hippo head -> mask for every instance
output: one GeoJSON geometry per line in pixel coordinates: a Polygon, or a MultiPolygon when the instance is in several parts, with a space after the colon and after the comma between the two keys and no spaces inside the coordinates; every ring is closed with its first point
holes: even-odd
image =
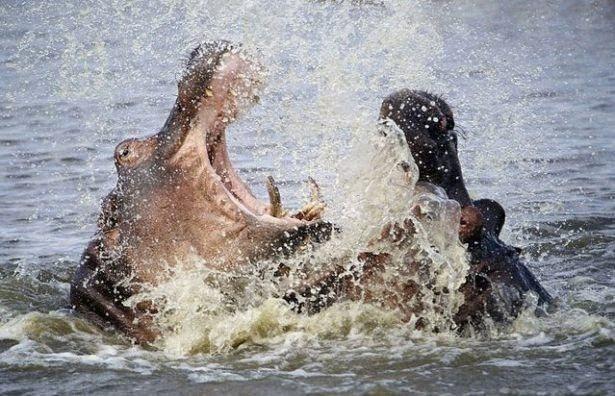
{"type": "Polygon", "coordinates": [[[457,137],[452,112],[449,106],[440,98],[427,92],[404,89],[390,95],[383,101],[380,112],[380,117],[384,119],[391,119],[403,130],[420,173],[420,181],[428,182],[443,187],[450,198],[459,202],[462,207],[470,204],[471,202],[464,184],[461,168],[457,154],[457,137]]]}
{"type": "Polygon", "coordinates": [[[179,83],[177,99],[166,122],[159,133],[143,139],[128,139],[117,145],[114,155],[118,176],[117,186],[103,201],[97,234],[85,250],[72,282],[70,299],[73,307],[94,321],[114,325],[139,342],[152,342],[159,334],[153,324],[157,308],[150,300],[128,305],[127,299],[143,290],[144,285],[155,286],[169,277],[169,268],[192,265],[196,256],[210,268],[220,271],[241,271],[257,260],[290,253],[307,243],[329,237],[331,230],[330,224],[319,221],[324,205],[320,202],[317,187],[312,180],[312,201],[296,214],[289,217],[282,208],[278,190],[271,177],[267,180],[270,203],[262,202],[254,196],[231,165],[226,147],[225,132],[228,125],[255,100],[259,82],[259,67],[252,62],[237,48],[226,42],[201,45],[192,52],[185,73],[179,83]]]}
{"type": "Polygon", "coordinates": [[[174,265],[192,254],[203,259],[213,268],[227,270],[263,257],[268,257],[292,245],[299,235],[317,222],[303,216],[288,216],[281,210],[277,188],[270,182],[269,189],[272,203],[265,203],[256,198],[231,165],[226,145],[225,130],[241,111],[255,101],[260,69],[239,50],[227,42],[200,45],[192,52],[185,74],[179,83],[177,99],[167,120],[160,132],[144,139],[128,139],[118,144],[114,155],[118,176],[117,187],[105,198],[99,223],[102,251],[122,271],[141,282],[155,283],[163,265],[174,265]]]}
{"type": "Polygon", "coordinates": [[[457,150],[457,136],[452,111],[449,105],[439,97],[428,92],[406,89],[402,89],[386,97],[381,106],[380,115],[381,119],[391,119],[403,130],[408,144],[419,169],[419,181],[431,183],[442,187],[450,198],[458,202],[462,206],[460,230],[460,238],[464,243],[478,238],[484,223],[482,213],[474,207],[465,186],[457,150]]]}

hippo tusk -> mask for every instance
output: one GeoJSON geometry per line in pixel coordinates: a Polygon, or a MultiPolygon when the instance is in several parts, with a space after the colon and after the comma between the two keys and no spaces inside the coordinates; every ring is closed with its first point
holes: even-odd
{"type": "Polygon", "coordinates": [[[322,199],[320,187],[312,177],[308,176],[308,184],[310,192],[310,201],[313,202],[322,202],[322,199]]]}
{"type": "Polygon", "coordinates": [[[281,198],[279,190],[272,176],[267,176],[267,189],[270,201],[271,209],[271,216],[279,218],[283,217],[286,214],[282,206],[281,202],[281,198]]]}
{"type": "Polygon", "coordinates": [[[312,221],[321,219],[324,212],[326,206],[322,199],[320,187],[312,177],[308,177],[308,185],[310,192],[310,201],[300,210],[295,214],[292,217],[302,220],[312,221]]]}

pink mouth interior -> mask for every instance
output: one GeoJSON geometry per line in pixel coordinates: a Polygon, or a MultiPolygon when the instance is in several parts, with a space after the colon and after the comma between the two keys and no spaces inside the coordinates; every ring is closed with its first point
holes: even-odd
{"type": "Polygon", "coordinates": [[[217,133],[209,133],[206,139],[206,146],[209,162],[221,181],[227,191],[231,195],[250,211],[254,214],[259,215],[269,214],[269,205],[261,201],[253,195],[250,189],[241,179],[232,165],[227,150],[225,132],[221,131],[217,133]]]}
{"type": "MultiPolygon", "coordinates": [[[[219,182],[227,198],[244,213],[271,222],[297,223],[302,221],[295,218],[286,216],[278,217],[272,216],[271,205],[260,200],[254,196],[250,189],[241,179],[232,165],[228,154],[225,135],[227,124],[236,117],[239,111],[253,103],[252,96],[256,79],[250,63],[237,54],[229,53],[209,83],[209,94],[201,103],[199,122],[195,125],[200,125],[199,130],[192,133],[198,134],[204,138],[204,155],[209,165],[219,178],[219,182]]],[[[202,141],[196,145],[201,146],[202,141]]]]}

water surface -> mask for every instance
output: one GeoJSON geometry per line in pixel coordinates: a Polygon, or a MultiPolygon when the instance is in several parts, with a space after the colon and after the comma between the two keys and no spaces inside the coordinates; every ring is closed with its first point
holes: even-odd
{"type": "Polygon", "coordinates": [[[139,393],[335,393],[614,394],[615,219],[615,5],[610,1],[514,2],[361,2],[291,1],[283,6],[265,1],[177,1],[171,2],[63,2],[19,3],[5,0],[0,6],[0,351],[0,393],[134,392],[139,393]],[[306,198],[302,180],[314,175],[330,202],[340,198],[335,173],[344,167],[345,154],[359,124],[375,119],[380,101],[389,91],[406,86],[441,93],[452,105],[466,138],[461,140],[461,160],[472,196],[498,199],[508,211],[504,239],[523,248],[530,266],[547,288],[561,299],[561,311],[545,319],[524,314],[510,329],[477,339],[403,331],[377,319],[366,309],[347,312],[343,324],[333,312],[322,320],[324,328],[261,334],[235,349],[181,356],[137,347],[110,331],[102,331],[75,317],[68,309],[69,281],[93,229],[100,200],[116,183],[111,153],[121,139],[157,132],[169,112],[185,56],[200,40],[232,39],[259,54],[269,73],[260,104],[231,130],[231,154],[235,165],[262,197],[265,175],[272,174],[280,181],[285,203],[297,207],[306,198]]]}

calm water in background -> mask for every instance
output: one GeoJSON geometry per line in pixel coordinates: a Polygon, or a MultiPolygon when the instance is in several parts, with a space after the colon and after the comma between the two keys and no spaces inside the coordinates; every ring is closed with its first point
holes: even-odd
{"type": "Polygon", "coordinates": [[[506,5],[441,2],[356,4],[298,1],[276,8],[264,1],[228,3],[179,1],[168,4],[64,3],[25,5],[3,0],[0,13],[0,393],[134,392],[329,393],[385,392],[468,393],[614,393],[615,247],[615,3],[606,2],[523,3],[506,5]],[[498,199],[508,210],[505,239],[524,248],[530,265],[547,288],[562,300],[562,310],[551,318],[521,318],[509,332],[486,339],[444,339],[429,335],[404,340],[344,336],[307,342],[286,338],[276,344],[249,345],[225,354],[173,357],[131,346],[119,337],[90,328],[67,311],[70,279],[82,250],[93,232],[99,201],[116,183],[111,152],[123,138],[156,132],[168,114],[185,53],[201,39],[229,38],[259,49],[270,74],[261,105],[233,130],[230,146],[234,164],[260,195],[266,174],[279,178],[288,204],[297,206],[303,199],[301,180],[315,174],[330,201],[336,199],[335,174],[356,118],[375,118],[381,97],[397,87],[410,86],[444,93],[467,137],[461,141],[461,159],[472,195],[498,199]]]}

